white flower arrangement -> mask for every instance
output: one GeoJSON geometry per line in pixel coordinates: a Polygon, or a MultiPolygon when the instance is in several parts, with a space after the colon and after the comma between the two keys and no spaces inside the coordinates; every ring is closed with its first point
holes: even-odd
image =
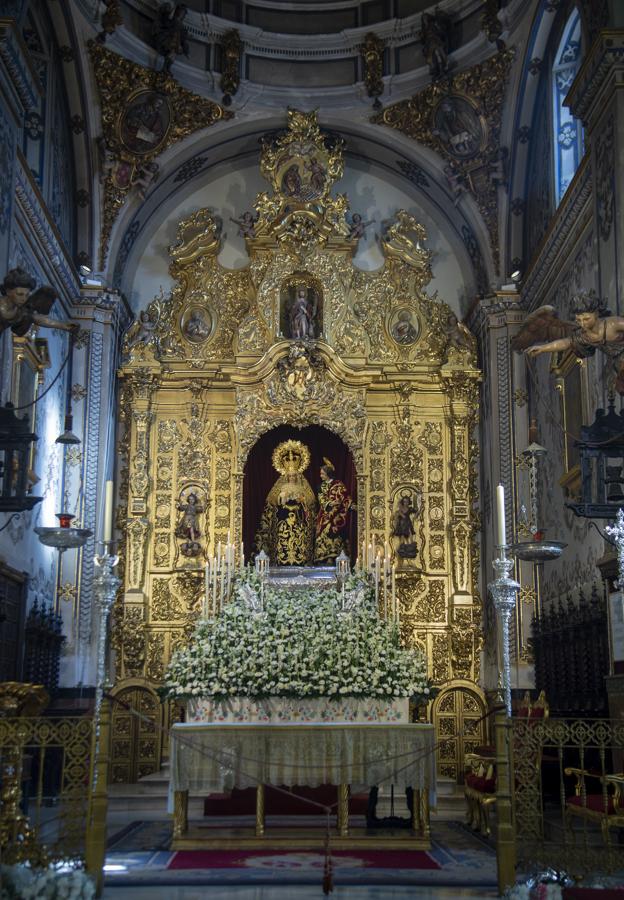
{"type": "Polygon", "coordinates": [[[52,867],[47,869],[33,869],[26,865],[15,865],[11,866],[0,866],[0,900],[43,900],[92,900],[95,896],[95,883],[84,871],[59,872],[52,867]]]}
{"type": "Polygon", "coordinates": [[[433,697],[433,690],[427,676],[426,660],[420,651],[401,648],[398,626],[379,619],[372,601],[347,610],[342,610],[342,594],[334,590],[305,589],[277,590],[266,587],[259,610],[255,601],[250,602],[249,587],[260,587],[246,578],[235,586],[234,597],[214,620],[200,620],[190,646],[179,650],[173,655],[167,670],[162,692],[168,699],[247,697],[378,697],[389,698],[410,697],[416,702],[425,702],[433,697]]]}

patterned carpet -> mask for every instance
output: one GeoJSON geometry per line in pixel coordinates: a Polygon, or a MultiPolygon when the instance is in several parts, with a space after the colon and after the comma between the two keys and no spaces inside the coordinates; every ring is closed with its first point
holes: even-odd
{"type": "MultiPolygon", "coordinates": [[[[192,858],[170,852],[171,821],[133,822],[110,839],[106,860],[106,879],[108,885],[206,885],[319,884],[322,878],[324,858],[318,851],[266,851],[242,854],[215,853],[209,861],[203,852],[198,862],[211,864],[211,868],[176,868],[176,857],[186,865],[192,858]]],[[[475,835],[460,822],[442,822],[434,824],[432,846],[430,854],[398,852],[390,871],[387,860],[376,860],[375,851],[343,851],[333,855],[335,885],[376,885],[385,884],[459,886],[482,887],[488,896],[495,896],[496,878],[496,860],[493,847],[475,835]]]]}

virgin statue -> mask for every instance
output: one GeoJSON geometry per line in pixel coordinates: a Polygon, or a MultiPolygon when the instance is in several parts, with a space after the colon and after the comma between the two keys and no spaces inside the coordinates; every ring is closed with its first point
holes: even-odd
{"type": "Polygon", "coordinates": [[[311,462],[309,448],[300,441],[289,440],[280,444],[273,452],[272,464],[280,474],[267,496],[255,542],[256,552],[263,550],[268,554],[272,564],[280,566],[296,566],[309,565],[313,562],[316,502],[313,490],[303,473],[311,462]]]}
{"type": "Polygon", "coordinates": [[[321,483],[318,493],[318,503],[319,507],[316,520],[316,532],[314,557],[316,563],[333,564],[343,549],[349,555],[347,536],[348,511],[355,508],[355,504],[350,496],[344,483],[336,478],[334,465],[326,457],[320,471],[321,483]]]}

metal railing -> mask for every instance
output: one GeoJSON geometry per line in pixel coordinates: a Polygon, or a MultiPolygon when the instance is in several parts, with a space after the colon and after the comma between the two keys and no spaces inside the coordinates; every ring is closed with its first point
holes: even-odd
{"type": "Polygon", "coordinates": [[[563,872],[578,881],[589,874],[611,873],[624,870],[624,722],[601,719],[509,719],[500,714],[496,719],[496,778],[497,850],[499,885],[501,891],[515,883],[516,869],[535,872],[549,868],[563,872]]]}
{"type": "Polygon", "coordinates": [[[99,895],[101,891],[106,835],[108,756],[110,711],[107,700],[102,707],[97,755],[93,718],[85,716],[56,718],[41,716],[20,716],[0,717],[0,863],[11,864],[27,862],[36,867],[56,866],[71,869],[85,869],[94,878],[99,895]]]}

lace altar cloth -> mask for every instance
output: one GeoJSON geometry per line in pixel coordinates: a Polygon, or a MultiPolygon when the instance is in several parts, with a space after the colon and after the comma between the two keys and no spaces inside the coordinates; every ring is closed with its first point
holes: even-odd
{"type": "Polygon", "coordinates": [[[435,805],[435,734],[433,725],[415,724],[390,724],[382,722],[362,724],[325,723],[321,724],[175,724],[171,730],[171,790],[198,793],[225,792],[235,788],[254,787],[258,785],[309,786],[350,784],[355,791],[382,784],[393,784],[399,789],[409,787],[429,793],[430,805],[435,805]]]}
{"type": "Polygon", "coordinates": [[[387,700],[346,696],[342,699],[316,698],[293,698],[277,697],[255,698],[234,696],[221,700],[203,698],[186,701],[186,722],[223,723],[265,723],[269,724],[290,723],[314,723],[331,722],[336,723],[363,722],[409,722],[409,698],[400,698],[387,700]]]}

